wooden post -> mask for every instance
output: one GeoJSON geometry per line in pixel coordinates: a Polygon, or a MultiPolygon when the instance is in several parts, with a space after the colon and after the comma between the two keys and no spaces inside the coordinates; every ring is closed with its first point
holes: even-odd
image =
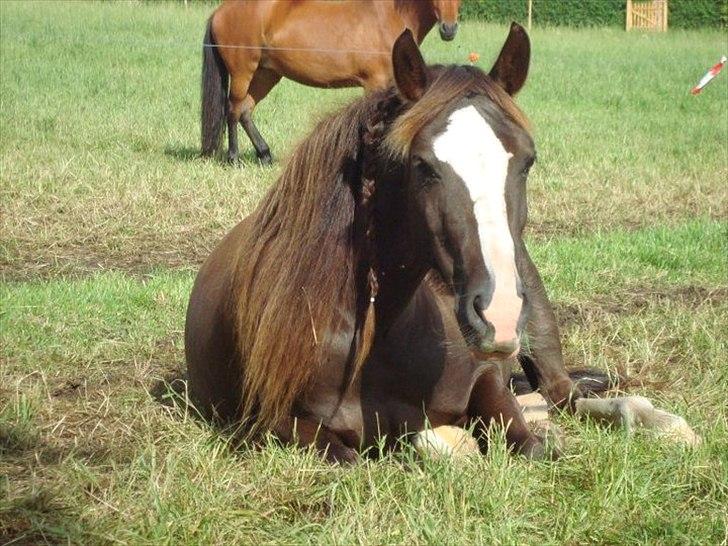
{"type": "Polygon", "coordinates": [[[627,0],[626,11],[626,24],[625,28],[627,32],[628,31],[632,28],[632,0],[627,0]]]}
{"type": "Polygon", "coordinates": [[[668,28],[668,0],[663,0],[663,20],[662,18],[663,26],[663,31],[666,32],[668,28]]]}
{"type": "Polygon", "coordinates": [[[528,0],[528,30],[529,34],[531,32],[532,20],[532,0],[528,0]]]}

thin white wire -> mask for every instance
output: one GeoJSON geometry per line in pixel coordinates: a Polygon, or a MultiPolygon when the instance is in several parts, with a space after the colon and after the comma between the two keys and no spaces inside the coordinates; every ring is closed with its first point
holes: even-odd
{"type": "MultiPolygon", "coordinates": [[[[348,53],[374,55],[391,55],[391,51],[348,49],[320,48],[289,47],[237,45],[230,45],[212,44],[202,43],[203,48],[234,49],[258,50],[306,52],[325,53],[348,53]]],[[[138,46],[167,47],[178,47],[182,44],[174,42],[156,42],[152,41],[136,42],[129,43],[122,40],[101,40],[92,41],[74,40],[65,42],[68,43],[73,42],[73,45],[87,46],[98,45],[116,45],[121,46],[125,45],[138,46]]],[[[21,40],[15,42],[25,45],[52,45],[48,42],[38,44],[38,40],[21,40]]],[[[188,47],[200,47],[197,45],[189,44],[188,47]]]]}
{"type": "Polygon", "coordinates": [[[207,44],[203,43],[203,47],[216,48],[243,49],[255,49],[262,50],[285,51],[311,52],[328,53],[351,53],[377,55],[390,55],[391,52],[371,50],[338,49],[316,48],[277,47],[273,46],[257,46],[235,45],[207,44]]]}

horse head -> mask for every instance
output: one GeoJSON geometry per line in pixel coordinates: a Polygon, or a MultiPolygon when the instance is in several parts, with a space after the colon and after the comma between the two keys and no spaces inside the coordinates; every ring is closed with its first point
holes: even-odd
{"type": "Polygon", "coordinates": [[[488,75],[473,66],[426,66],[411,33],[405,30],[393,47],[393,69],[401,106],[386,135],[389,148],[402,163],[399,169],[407,213],[408,231],[417,234],[418,245],[425,247],[428,259],[452,291],[456,304],[455,311],[460,328],[472,351],[480,358],[501,358],[515,355],[520,348],[519,339],[526,320],[527,304],[517,264],[523,244],[522,232],[526,219],[526,177],[535,157],[534,144],[527,129],[527,122],[511,98],[525,84],[530,54],[529,40],[523,28],[514,23],[500,54],[488,75]]]}
{"type": "Polygon", "coordinates": [[[460,0],[433,0],[433,6],[437,20],[439,24],[439,31],[441,39],[445,41],[450,41],[454,38],[458,28],[458,17],[460,0]]]}

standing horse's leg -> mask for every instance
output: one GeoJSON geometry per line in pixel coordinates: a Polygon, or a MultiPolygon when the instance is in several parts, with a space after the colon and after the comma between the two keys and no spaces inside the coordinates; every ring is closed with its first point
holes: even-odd
{"type": "Polygon", "coordinates": [[[237,125],[241,118],[244,107],[244,103],[252,77],[252,71],[241,74],[231,75],[230,87],[228,99],[229,103],[227,123],[228,127],[228,153],[227,158],[229,163],[237,163],[239,155],[237,125]]]}
{"type": "Polygon", "coordinates": [[[259,68],[255,73],[249,87],[247,96],[245,97],[240,122],[255,148],[257,156],[261,164],[267,165],[272,162],[272,158],[269,146],[261,135],[253,121],[252,114],[255,107],[281,79],[281,75],[274,71],[269,69],[259,68]]]}
{"type": "Polygon", "coordinates": [[[530,382],[537,382],[542,393],[557,407],[564,407],[572,403],[580,394],[577,386],[573,383],[565,369],[557,322],[541,278],[524,245],[519,256],[519,272],[531,307],[527,327],[528,340],[531,357],[519,358],[520,362],[530,382]]]}
{"type": "Polygon", "coordinates": [[[294,417],[287,417],[272,431],[282,442],[300,447],[314,446],[319,453],[323,455],[328,462],[353,463],[359,458],[356,451],[346,446],[342,440],[337,434],[327,427],[310,419],[294,417]]]}
{"type": "Polygon", "coordinates": [[[482,450],[487,449],[487,439],[484,433],[493,421],[502,423],[506,428],[506,438],[509,448],[530,458],[542,458],[547,454],[542,440],[530,431],[524,418],[521,408],[513,395],[508,388],[498,367],[494,365],[489,365],[475,383],[471,393],[468,405],[468,417],[475,422],[475,432],[482,450]]]}

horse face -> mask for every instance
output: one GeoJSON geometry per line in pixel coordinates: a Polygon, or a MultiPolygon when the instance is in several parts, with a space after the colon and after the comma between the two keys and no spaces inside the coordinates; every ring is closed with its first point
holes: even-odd
{"type": "Polygon", "coordinates": [[[446,41],[450,41],[454,38],[458,28],[458,17],[460,0],[433,0],[433,6],[439,25],[439,32],[442,40],[446,41]]]}
{"type": "MultiPolygon", "coordinates": [[[[434,265],[456,295],[456,314],[462,333],[473,351],[481,358],[501,358],[515,355],[519,349],[519,339],[526,317],[525,293],[519,274],[516,259],[523,247],[521,236],[527,214],[525,188],[528,171],[535,158],[534,143],[527,131],[490,99],[487,93],[473,93],[454,101],[422,129],[411,143],[407,160],[406,175],[408,199],[412,206],[413,229],[420,233],[431,251],[434,265]]],[[[511,94],[517,93],[525,81],[530,50],[527,36],[521,27],[515,24],[490,74],[492,81],[511,94]]],[[[427,91],[427,71],[413,41],[403,39],[396,42],[393,57],[396,82],[401,95],[413,103],[419,101],[427,91]]]]}
{"type": "Polygon", "coordinates": [[[412,147],[407,181],[410,201],[414,206],[418,229],[425,233],[437,268],[442,276],[451,286],[456,296],[456,313],[462,331],[472,348],[484,357],[507,357],[519,351],[519,338],[525,319],[524,292],[516,262],[516,250],[522,244],[521,235],[526,219],[525,185],[528,170],[535,156],[533,143],[528,133],[511,121],[485,97],[477,96],[462,101],[447,111],[418,136],[412,147]]]}

